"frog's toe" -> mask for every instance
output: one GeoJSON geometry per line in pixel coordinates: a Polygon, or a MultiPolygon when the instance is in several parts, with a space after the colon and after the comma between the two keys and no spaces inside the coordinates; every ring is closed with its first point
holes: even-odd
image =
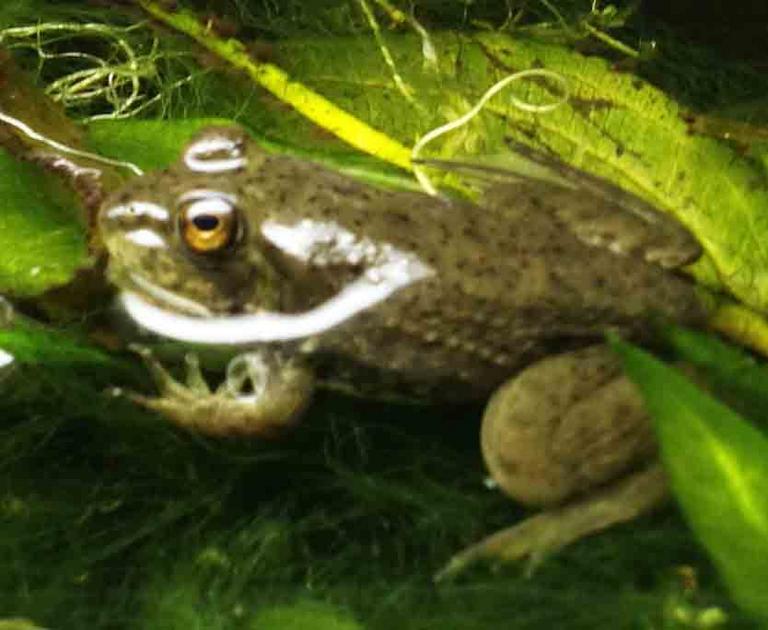
{"type": "Polygon", "coordinates": [[[654,464],[606,487],[601,491],[558,508],[540,513],[517,524],[494,533],[457,554],[435,576],[436,582],[452,578],[477,561],[508,562],[527,560],[526,574],[530,574],[546,557],[573,542],[618,523],[628,521],[648,511],[660,503],[667,495],[666,477],[660,463],[654,464]]]}
{"type": "Polygon", "coordinates": [[[534,571],[546,556],[556,551],[565,544],[560,533],[558,520],[553,513],[547,512],[531,517],[516,525],[498,531],[470,546],[453,556],[446,565],[435,574],[434,578],[436,582],[446,581],[457,576],[470,566],[480,561],[489,561],[493,563],[502,563],[527,560],[526,571],[527,576],[534,571]]]}
{"type": "Polygon", "coordinates": [[[128,399],[131,403],[148,410],[160,413],[166,416],[171,417],[175,409],[183,404],[180,397],[166,395],[158,396],[148,396],[135,391],[115,387],[110,392],[113,396],[128,399]]]}
{"type": "Polygon", "coordinates": [[[143,362],[147,367],[158,390],[158,396],[145,395],[135,391],[118,387],[111,388],[108,392],[111,396],[124,398],[141,407],[161,414],[175,421],[179,418],[198,405],[200,400],[211,394],[204,382],[202,388],[198,385],[186,385],[176,380],[173,376],[154,356],[149,348],[136,344],[130,344],[129,349],[139,355],[143,362]]]}
{"type": "Polygon", "coordinates": [[[203,395],[208,395],[211,391],[204,377],[200,366],[200,362],[197,354],[191,352],[185,354],[184,358],[186,367],[186,384],[188,388],[203,395]]]}
{"type": "MultiPolygon", "coordinates": [[[[154,355],[152,351],[149,347],[139,344],[132,343],[127,348],[139,356],[147,368],[161,395],[166,396],[183,397],[188,388],[178,381],[160,362],[154,355]]],[[[146,398],[136,394],[125,394],[130,398],[146,398]]],[[[135,401],[144,404],[137,400],[135,401]]]]}
{"type": "Polygon", "coordinates": [[[458,575],[474,563],[481,561],[488,561],[492,564],[498,564],[516,562],[525,562],[525,575],[529,577],[543,561],[579,536],[560,509],[540,513],[524,520],[516,525],[497,531],[453,556],[449,562],[435,576],[435,581],[445,581],[458,575]]]}
{"type": "Polygon", "coordinates": [[[236,356],[227,364],[225,380],[219,388],[220,392],[228,393],[231,397],[246,400],[257,400],[263,396],[267,388],[270,378],[274,371],[270,368],[264,355],[257,352],[248,352],[236,356]]]}

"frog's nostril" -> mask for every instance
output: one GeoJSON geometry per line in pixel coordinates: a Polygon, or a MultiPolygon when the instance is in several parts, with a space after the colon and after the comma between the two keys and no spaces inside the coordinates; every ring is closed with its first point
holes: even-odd
{"type": "Polygon", "coordinates": [[[165,236],[170,214],[164,207],[151,202],[132,199],[128,200],[120,199],[113,205],[105,206],[99,218],[100,224],[108,249],[114,253],[126,245],[132,250],[137,247],[144,251],[164,249],[168,246],[165,236]]]}
{"type": "Polygon", "coordinates": [[[164,222],[168,220],[170,215],[167,209],[154,203],[142,201],[132,201],[128,203],[115,205],[107,209],[104,213],[104,217],[109,220],[116,221],[131,219],[147,218],[159,222],[164,222]]]}

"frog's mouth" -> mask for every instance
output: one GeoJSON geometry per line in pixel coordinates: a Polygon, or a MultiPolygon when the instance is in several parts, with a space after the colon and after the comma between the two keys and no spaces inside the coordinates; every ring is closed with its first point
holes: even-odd
{"type": "Polygon", "coordinates": [[[159,286],[147,280],[140,275],[135,273],[128,273],[124,279],[123,284],[128,286],[135,291],[148,296],[152,302],[167,308],[171,311],[202,317],[211,317],[213,314],[211,310],[198,302],[182,296],[169,290],[159,286]]]}
{"type": "Polygon", "coordinates": [[[224,316],[214,315],[200,305],[153,285],[151,289],[142,286],[143,293],[156,299],[160,305],[144,299],[139,293],[129,290],[123,292],[120,297],[123,307],[132,319],[141,326],[159,335],[189,343],[220,345],[244,345],[305,339],[328,331],[342,325],[357,315],[370,309],[401,289],[417,281],[434,275],[434,269],[425,265],[416,265],[410,262],[407,268],[399,261],[390,261],[365,272],[328,300],[305,312],[299,313],[285,313],[268,311],[224,316]],[[192,309],[180,309],[176,306],[198,307],[205,310],[189,314],[192,309]]]}

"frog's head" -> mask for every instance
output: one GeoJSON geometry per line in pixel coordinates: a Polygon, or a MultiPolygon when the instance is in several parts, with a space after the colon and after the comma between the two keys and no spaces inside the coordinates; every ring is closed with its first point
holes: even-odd
{"type": "Polygon", "coordinates": [[[165,170],[139,178],[108,198],[99,212],[99,228],[110,256],[109,275],[116,284],[172,311],[196,315],[243,312],[274,306],[277,296],[273,272],[257,247],[249,242],[248,218],[238,195],[239,182],[263,162],[266,156],[261,149],[237,127],[212,127],[202,131],[184,148],[178,162],[165,170]]]}

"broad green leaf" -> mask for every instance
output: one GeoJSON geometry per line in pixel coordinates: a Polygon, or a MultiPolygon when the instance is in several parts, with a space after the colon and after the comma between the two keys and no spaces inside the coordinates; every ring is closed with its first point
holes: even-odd
{"type": "Polygon", "coordinates": [[[163,168],[176,160],[181,148],[195,132],[206,126],[232,124],[229,120],[214,118],[165,121],[161,120],[139,120],[117,121],[106,120],[91,122],[88,127],[88,140],[91,148],[101,154],[112,158],[131,162],[146,170],[163,168]]]}
{"type": "MultiPolygon", "coordinates": [[[[148,170],[163,168],[176,161],[184,145],[194,133],[207,126],[238,124],[232,120],[217,118],[194,118],[183,120],[154,121],[150,120],[99,120],[88,124],[88,138],[90,146],[101,154],[115,159],[126,160],[148,170]]],[[[361,157],[359,153],[332,154],[281,144],[255,134],[250,130],[259,144],[267,150],[315,160],[371,183],[392,187],[417,189],[417,185],[412,178],[405,177],[401,172],[370,158],[361,157]]]]}
{"type": "Polygon", "coordinates": [[[672,326],[665,329],[664,335],[680,359],[704,369],[718,395],[724,399],[746,417],[764,427],[768,427],[768,369],[743,350],[728,344],[713,336],[697,331],[672,326]]]}
{"type": "Polygon", "coordinates": [[[46,630],[29,620],[21,618],[8,618],[6,619],[0,619],[0,630],[46,630]]]}
{"type": "Polygon", "coordinates": [[[702,392],[676,370],[661,363],[645,352],[624,342],[614,341],[614,346],[622,356],[627,373],[640,386],[656,425],[663,459],[675,493],[693,530],[712,556],[735,600],[754,615],[768,621],[768,490],[768,438],[729,408],[702,392]]]}
{"type": "Polygon", "coordinates": [[[700,280],[713,287],[724,288],[744,302],[764,312],[768,306],[768,183],[764,169],[723,141],[691,134],[683,117],[685,110],[671,98],[635,75],[617,71],[604,59],[588,57],[556,44],[485,32],[470,38],[451,34],[433,34],[439,61],[437,69],[425,65],[418,36],[391,36],[386,39],[396,68],[413,99],[409,101],[397,87],[377,45],[368,38],[303,40],[279,44],[280,58],[292,76],[407,145],[431,129],[467,112],[488,88],[508,74],[536,66],[559,73],[568,83],[569,102],[547,113],[531,113],[513,105],[509,96],[534,104],[551,103],[561,97],[557,83],[540,79],[517,82],[491,100],[483,113],[470,124],[429,145],[425,153],[445,157],[509,154],[506,138],[551,152],[573,165],[606,178],[676,215],[701,241],[707,254],[692,269],[700,280]]]}
{"type": "MultiPolygon", "coordinates": [[[[511,108],[505,108],[515,127],[511,134],[522,141],[526,132],[533,133],[536,141],[577,166],[608,178],[676,215],[696,236],[703,246],[708,260],[694,266],[694,272],[707,283],[724,287],[745,303],[764,311],[768,308],[768,249],[764,246],[768,232],[768,182],[764,171],[727,144],[712,138],[692,135],[683,119],[685,111],[680,105],[652,86],[631,75],[614,71],[606,61],[584,57],[564,49],[554,49],[533,43],[502,51],[504,43],[491,40],[488,44],[504,63],[528,65],[537,61],[563,74],[571,86],[571,96],[568,104],[546,115],[533,115],[511,108]],[[710,277],[709,264],[713,265],[718,278],[710,277]]],[[[531,99],[542,90],[529,83],[531,99]]]]}
{"type": "Polygon", "coordinates": [[[66,283],[78,268],[86,264],[87,258],[85,230],[78,219],[78,209],[72,199],[63,194],[60,188],[35,166],[19,162],[0,149],[0,281],[0,294],[12,294],[16,296],[33,296],[51,287],[66,283]]]}

